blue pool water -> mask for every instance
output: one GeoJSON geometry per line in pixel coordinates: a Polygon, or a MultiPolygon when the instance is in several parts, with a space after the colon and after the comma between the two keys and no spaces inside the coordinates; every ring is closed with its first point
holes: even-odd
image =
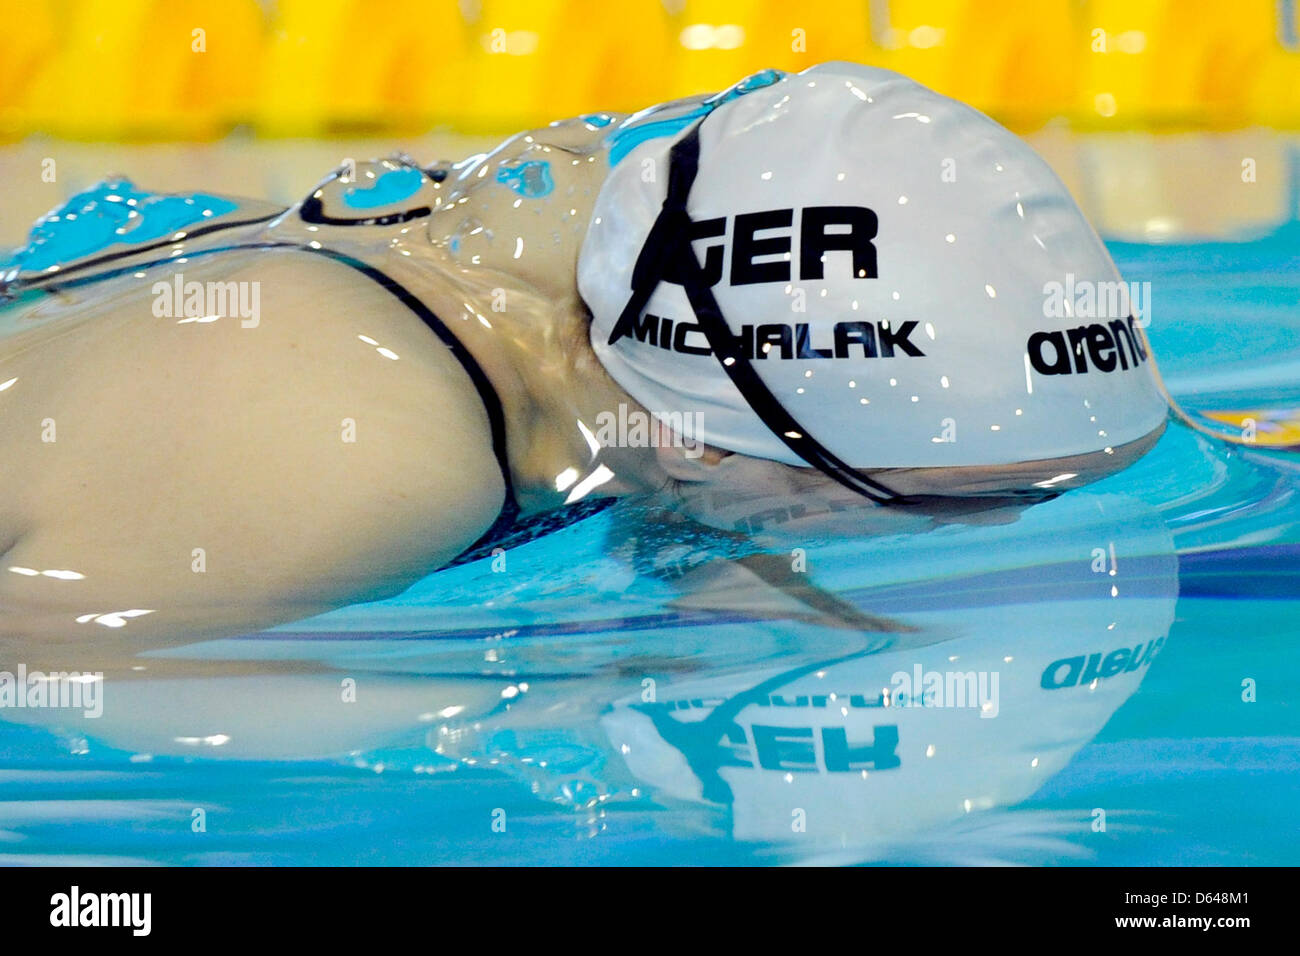
{"type": "MultiPolygon", "coordinates": [[[[808,863],[1296,864],[1300,859],[1296,814],[1300,768],[1300,457],[1291,452],[1223,445],[1176,422],[1147,457],[1115,477],[1045,503],[942,523],[898,521],[854,537],[766,525],[748,539],[709,530],[644,504],[622,503],[507,553],[505,569],[482,560],[429,577],[396,599],[348,608],[256,635],[158,653],[193,662],[192,675],[109,684],[100,719],[24,711],[0,723],[0,863],[808,863]],[[904,706],[896,675],[971,672],[988,681],[980,706],[904,706]],[[796,585],[780,580],[798,548],[807,567],[796,585]],[[204,674],[209,661],[244,662],[238,673],[204,674]]],[[[1295,223],[1255,242],[1111,247],[1126,278],[1152,281],[1155,306],[1149,333],[1169,388],[1189,410],[1300,408],[1300,228],[1295,223]]]]}

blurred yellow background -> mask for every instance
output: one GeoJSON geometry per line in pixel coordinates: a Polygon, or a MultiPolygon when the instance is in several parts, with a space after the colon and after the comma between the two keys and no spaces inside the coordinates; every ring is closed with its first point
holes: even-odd
{"type": "Polygon", "coordinates": [[[150,190],[206,190],[293,202],[341,162],[406,150],[420,160],[457,159],[492,147],[502,135],[580,113],[637,110],[668,98],[724,88],[762,67],[797,70],[835,57],[886,66],[979,107],[1019,132],[1048,160],[1103,235],[1149,241],[1262,233],[1300,218],[1300,0],[808,0],[83,0],[2,0],[6,27],[0,34],[0,228],[0,246],[19,243],[36,217],[107,175],[122,172],[150,190]]]}
{"type": "Polygon", "coordinates": [[[1022,132],[1061,118],[1082,129],[1300,127],[1300,46],[1296,0],[831,0],[807,4],[782,0],[130,0],[6,0],[5,30],[0,31],[0,139],[12,141],[34,133],[91,141],[204,140],[246,127],[260,136],[412,135],[439,128],[471,133],[504,132],[591,110],[631,111],[664,99],[722,88],[758,68],[797,70],[828,59],[849,59],[899,70],[942,92],[966,101],[1022,132]]]}

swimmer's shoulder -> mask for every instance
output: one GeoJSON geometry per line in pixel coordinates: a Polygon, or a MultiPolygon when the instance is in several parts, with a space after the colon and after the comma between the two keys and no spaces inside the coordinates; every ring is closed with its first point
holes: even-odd
{"type": "Polygon", "coordinates": [[[116,607],[123,594],[154,612],[132,624],[133,633],[162,639],[173,633],[233,633],[265,627],[351,602],[395,594],[466,550],[494,525],[509,496],[495,436],[493,402],[455,352],[389,290],[338,261],[297,251],[245,251],[184,263],[184,281],[256,289],[257,321],[247,325],[238,316],[206,321],[153,313],[151,274],[90,304],[70,334],[24,337],[24,348],[0,355],[0,380],[16,380],[6,392],[0,456],[14,465],[0,471],[0,490],[14,535],[4,541],[6,562],[40,569],[56,559],[82,575],[75,595],[49,587],[53,579],[7,575],[0,603],[23,616],[24,633],[64,628],[88,607],[116,607]],[[190,559],[198,547],[206,557],[205,574],[194,574],[190,559]]]}

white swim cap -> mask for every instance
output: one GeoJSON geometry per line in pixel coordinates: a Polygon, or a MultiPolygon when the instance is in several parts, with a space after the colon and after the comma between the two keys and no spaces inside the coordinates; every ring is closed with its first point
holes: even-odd
{"type": "Polygon", "coordinates": [[[1098,452],[1142,438],[1161,426],[1167,412],[1129,296],[1108,253],[1058,178],[1026,143],[987,117],[887,70],[830,62],[796,75],[761,72],[714,98],[653,107],[614,126],[606,140],[612,169],[599,195],[577,268],[580,293],[593,314],[591,344],[611,377],[653,414],[699,413],[694,437],[733,452],[826,470],[1007,464],[1098,452]],[[692,235],[694,265],[672,239],[685,229],[692,235]]]}

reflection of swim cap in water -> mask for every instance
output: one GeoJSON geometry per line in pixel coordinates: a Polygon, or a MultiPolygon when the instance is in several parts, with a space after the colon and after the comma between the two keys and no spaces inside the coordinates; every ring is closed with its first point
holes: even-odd
{"type": "Polygon", "coordinates": [[[728,450],[835,473],[843,469],[1007,464],[1099,452],[1144,437],[1160,426],[1167,413],[1140,332],[1124,305],[1105,318],[1074,317],[1052,306],[1048,283],[1095,283],[1104,292],[1120,279],[1110,257],[1060,181],[1024,142],[983,115],[888,71],[834,62],[795,75],[761,74],[704,103],[672,104],[629,117],[606,138],[612,169],[599,197],[579,262],[579,290],[592,311],[591,343],[611,377],[653,413],[699,413],[694,437],[728,450]],[[683,228],[693,237],[694,266],[672,241],[683,228]]]}
{"type": "MultiPolygon", "coordinates": [[[[1177,557],[1161,516],[1137,500],[1083,493],[1033,508],[1017,526],[902,538],[887,552],[863,548],[854,559],[823,557],[825,585],[870,610],[896,615],[917,631],[894,636],[894,647],[846,653],[842,648],[775,666],[660,682],[652,700],[640,689],[618,701],[600,718],[611,746],[633,775],[659,796],[717,805],[728,811],[732,836],[743,840],[794,841],[807,851],[855,847],[866,857],[955,823],[974,811],[1007,808],[1029,797],[1069,763],[1134,692],[1164,649],[1177,598],[1177,557]],[[874,582],[864,589],[840,586],[854,579],[874,582]]],[[[1078,832],[1087,832],[1087,815],[1076,815],[1078,832]]]]}

